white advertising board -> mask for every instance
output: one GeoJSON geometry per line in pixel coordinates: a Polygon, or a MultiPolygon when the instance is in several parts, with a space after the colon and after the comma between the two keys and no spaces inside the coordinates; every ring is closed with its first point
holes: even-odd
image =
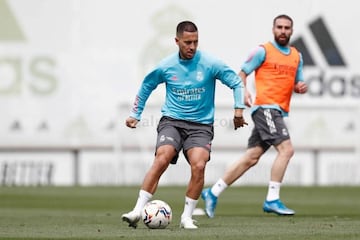
{"type": "Polygon", "coordinates": [[[0,185],[13,186],[23,185],[30,186],[57,185],[74,185],[73,157],[71,153],[61,152],[43,152],[39,153],[29,152],[9,152],[9,153],[0,153],[0,185]]]}

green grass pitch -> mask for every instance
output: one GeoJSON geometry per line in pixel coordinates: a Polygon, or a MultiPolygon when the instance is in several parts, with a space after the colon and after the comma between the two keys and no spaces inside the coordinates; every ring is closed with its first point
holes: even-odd
{"type": "MultiPolygon", "coordinates": [[[[138,194],[139,187],[0,187],[0,239],[90,239],[176,239],[207,240],[211,239],[278,240],[331,240],[360,239],[360,187],[305,187],[283,186],[281,192],[282,200],[297,212],[295,216],[285,217],[264,213],[261,207],[267,188],[245,186],[228,188],[220,197],[215,218],[209,219],[205,216],[194,216],[200,229],[194,230],[179,229],[179,222],[184,202],[185,187],[181,186],[165,187],[160,186],[153,199],[162,199],[169,203],[173,211],[173,222],[164,230],[150,230],[140,223],[137,229],[129,228],[120,218],[121,214],[132,209],[138,194]]],[[[203,207],[204,203],[200,199],[198,207],[203,207]]]]}

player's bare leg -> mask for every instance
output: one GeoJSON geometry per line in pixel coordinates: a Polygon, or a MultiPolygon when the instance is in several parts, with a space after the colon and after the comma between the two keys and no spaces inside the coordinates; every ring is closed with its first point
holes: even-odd
{"type": "Polygon", "coordinates": [[[217,200],[220,194],[229,186],[238,179],[249,169],[253,166],[256,165],[259,159],[264,152],[261,147],[254,147],[247,150],[243,156],[238,160],[232,163],[227,169],[222,178],[219,179],[211,188],[207,188],[202,191],[201,196],[205,203],[205,213],[209,218],[213,218],[215,215],[215,209],[217,205],[217,200]]]}
{"type": "Polygon", "coordinates": [[[295,211],[286,207],[280,199],[280,187],[282,182],[289,162],[294,153],[294,150],[290,139],[289,139],[282,142],[275,147],[278,153],[276,158],[274,161],[271,171],[271,178],[269,184],[268,193],[263,205],[263,209],[265,212],[278,214],[279,215],[294,215],[295,211]]]}
{"type": "Polygon", "coordinates": [[[122,215],[122,220],[128,223],[130,227],[136,228],[141,216],[141,211],[147,202],[151,199],[157,188],[159,180],[161,176],[169,166],[171,160],[176,154],[174,147],[170,145],[159,146],[154,161],[151,167],[145,176],[136,204],[133,210],[129,212],[122,215]]]}
{"type": "Polygon", "coordinates": [[[193,212],[197,204],[202,189],[204,185],[204,175],[206,164],[209,158],[209,151],[201,147],[195,147],[188,150],[187,154],[189,162],[191,166],[191,176],[186,193],[184,210],[181,217],[180,227],[187,229],[195,229],[199,228],[193,223],[195,222],[192,218],[193,212]]]}

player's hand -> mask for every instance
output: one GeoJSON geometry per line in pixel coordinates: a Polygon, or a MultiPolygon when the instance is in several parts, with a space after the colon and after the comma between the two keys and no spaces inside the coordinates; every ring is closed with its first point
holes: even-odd
{"type": "Polygon", "coordinates": [[[234,116],[233,122],[234,124],[234,130],[237,130],[237,128],[244,127],[245,125],[249,125],[248,124],[243,117],[244,116],[234,116]]]}
{"type": "Polygon", "coordinates": [[[136,126],[138,122],[138,120],[132,117],[129,117],[127,118],[125,123],[127,127],[132,128],[136,128],[136,126]]]}
{"type": "Polygon", "coordinates": [[[296,84],[294,88],[294,92],[301,94],[302,94],[306,93],[308,89],[306,83],[301,81],[297,83],[296,84]]]}
{"type": "Polygon", "coordinates": [[[247,107],[251,107],[252,105],[252,98],[251,93],[247,90],[245,90],[245,104],[247,107]]]}

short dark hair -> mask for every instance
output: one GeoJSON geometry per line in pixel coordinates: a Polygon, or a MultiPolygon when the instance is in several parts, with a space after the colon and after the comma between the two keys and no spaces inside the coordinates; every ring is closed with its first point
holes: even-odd
{"type": "Polygon", "coordinates": [[[293,21],[291,17],[285,14],[281,14],[277,16],[276,16],[273,21],[273,26],[275,26],[275,25],[276,20],[283,18],[289,20],[291,22],[291,26],[293,26],[293,21]]]}
{"type": "Polygon", "coordinates": [[[188,32],[196,32],[198,31],[197,27],[193,22],[189,21],[184,21],[180,22],[177,26],[176,31],[176,36],[181,36],[185,31],[188,32]]]}

